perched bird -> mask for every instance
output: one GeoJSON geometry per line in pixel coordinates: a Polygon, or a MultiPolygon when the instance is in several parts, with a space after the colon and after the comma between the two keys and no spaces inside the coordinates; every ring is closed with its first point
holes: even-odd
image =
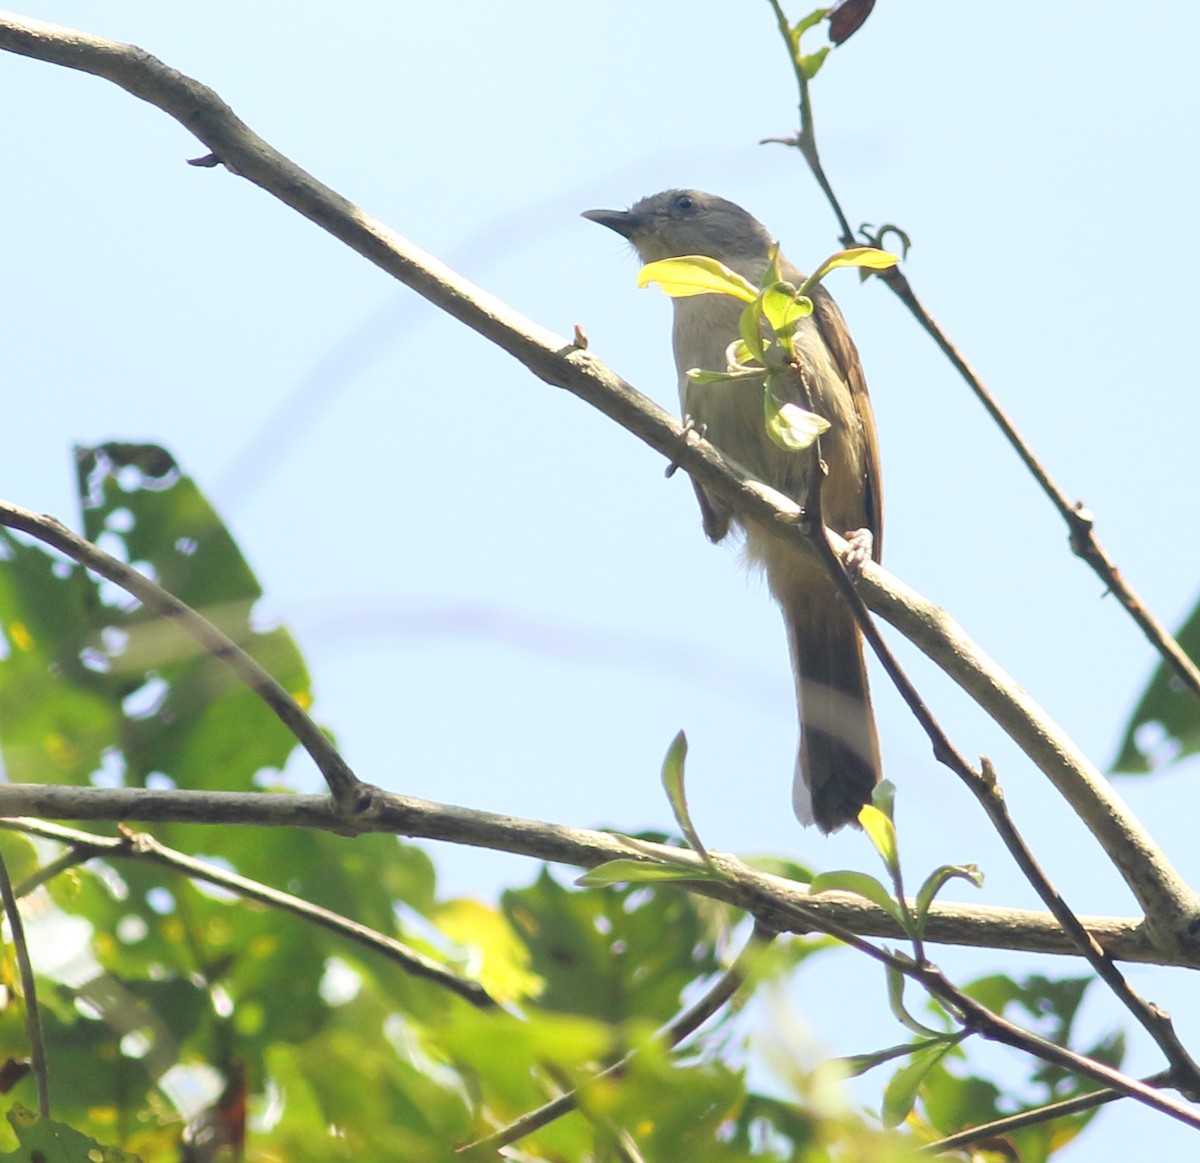
{"type": "MultiPolygon", "coordinates": [[[[696,485],[705,532],[714,543],[723,539],[735,521],[744,529],[748,556],[765,567],[770,589],[783,612],[796,679],[801,735],[792,804],[799,819],[829,832],[855,820],[880,778],[879,748],[859,632],[852,614],[824,567],[811,555],[787,546],[735,514],[724,501],[696,485]]],[[[789,401],[812,409],[832,425],[819,441],[819,456],[828,466],[821,496],[825,522],[838,532],[855,533],[861,545],[869,532],[873,557],[879,559],[882,525],[879,460],[875,424],[859,359],[840,310],[820,285],[812,292],[813,313],[795,324],[794,345],[802,370],[786,377],[782,391],[789,401]]],[[[742,302],[728,295],[706,294],[674,298],[674,350],[683,412],[721,452],[760,480],[805,506],[819,470],[817,446],[798,452],[780,448],[766,433],[761,382],[695,383],[686,376],[689,369],[724,371],[727,346],[738,338],[742,302]]],[[[626,237],[644,262],[694,254],[716,259],[758,287],[767,271],[772,238],[761,224],[742,208],[717,196],[693,190],[669,190],[644,198],[628,210],[590,210],[582,215],[626,237]]],[[[782,278],[799,286],[805,276],[780,256],[782,278]]]]}

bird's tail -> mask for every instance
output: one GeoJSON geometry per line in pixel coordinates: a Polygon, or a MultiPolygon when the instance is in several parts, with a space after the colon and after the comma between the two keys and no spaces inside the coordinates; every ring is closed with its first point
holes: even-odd
{"type": "Polygon", "coordinates": [[[868,686],[861,636],[851,612],[828,577],[807,571],[801,585],[793,576],[783,585],[771,585],[784,613],[796,679],[801,735],[793,793],[794,810],[803,823],[815,822],[826,834],[856,820],[860,808],[869,801],[881,774],[879,744],[868,686]]]}

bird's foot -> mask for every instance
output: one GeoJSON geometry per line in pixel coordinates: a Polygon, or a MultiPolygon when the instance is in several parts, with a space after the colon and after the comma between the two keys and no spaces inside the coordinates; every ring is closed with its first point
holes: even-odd
{"type": "Polygon", "coordinates": [[[852,578],[861,576],[864,566],[872,559],[874,540],[872,532],[867,527],[846,532],[847,548],[841,558],[843,567],[852,578]]]}
{"type": "MultiPolygon", "coordinates": [[[[682,427],[684,444],[690,443],[696,438],[704,439],[706,435],[706,425],[696,423],[692,416],[685,416],[682,427]]],[[[678,461],[672,461],[665,470],[665,477],[670,478],[677,472],[680,466],[678,461]]]]}

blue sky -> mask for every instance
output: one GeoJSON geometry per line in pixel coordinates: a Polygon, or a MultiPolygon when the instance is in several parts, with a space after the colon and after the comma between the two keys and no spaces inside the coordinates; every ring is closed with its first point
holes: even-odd
{"type": "MultiPolygon", "coordinates": [[[[702,837],[718,850],[785,853],[822,867],[872,867],[863,837],[801,831],[788,810],[796,731],[784,637],[761,581],[704,539],[686,479],[663,480],[661,459],[575,399],[552,388],[243,180],[183,164],[204,150],[174,121],[102,81],[9,56],[0,61],[4,213],[0,218],[0,333],[7,401],[0,496],[74,520],[69,445],[119,437],[164,443],[219,503],[268,592],[267,611],[294,629],[316,675],[317,707],[362,778],[421,797],[584,826],[667,827],[657,768],[675,730],[690,734],[689,798],[702,837]]],[[[860,34],[833,55],[813,88],[823,159],[852,222],[897,222],[915,242],[906,268],[919,294],[997,394],[1068,494],[1096,512],[1100,537],[1155,612],[1175,626],[1197,600],[1192,242],[1197,194],[1194,51],[1200,15],[1179,4],[1098,2],[1038,8],[884,1],[860,34]]],[[[216,89],[255,130],[339,192],[535,320],[563,334],[582,324],[596,353],[649,396],[675,407],[667,299],[633,285],[637,264],[620,239],[577,216],[674,185],[710,189],[746,205],[809,270],[837,245],[833,221],[797,155],[757,141],[795,128],[794,86],[765,0],[587,5],[210,3],[198,9],[114,0],[104,5],[46,1],[28,14],[135,43],[216,89]]],[[[1134,627],[1067,548],[1065,531],[966,389],[885,289],[840,272],[829,279],[856,336],[877,410],[884,464],[887,568],[942,605],[1104,766],[1154,659],[1134,627]]],[[[952,685],[902,643],[901,654],[961,750],[993,759],[1019,824],[1077,912],[1132,914],[1129,893],[1044,780],[952,685]]],[[[877,674],[876,705],[910,879],[943,862],[977,861],[989,876],[981,901],[1035,904],[969,796],[934,762],[916,725],[877,674]]],[[[825,1046],[840,1054],[896,1040],[877,970],[828,956],[806,967],[794,1000],[825,1046]]],[[[1187,877],[1200,882],[1191,764],[1119,786],[1187,877]]],[[[1164,1157],[1184,1151],[1183,1129],[1124,1103],[1063,1159],[1124,1158],[1151,1134],[1164,1157]]],[[[519,859],[443,847],[434,852],[447,891],[487,896],[533,872],[519,859]]],[[[1132,967],[1134,984],[1173,1011],[1186,1042],[1200,1046],[1200,1007],[1187,974],[1132,967]]],[[[1078,963],[939,949],[949,973],[1083,972],[1078,963]]],[[[1135,1037],[1129,1070],[1157,1070],[1158,1058],[1135,1037]]],[[[1094,1033],[1120,1017],[1103,1002],[1085,1014],[1094,1033]]]]}

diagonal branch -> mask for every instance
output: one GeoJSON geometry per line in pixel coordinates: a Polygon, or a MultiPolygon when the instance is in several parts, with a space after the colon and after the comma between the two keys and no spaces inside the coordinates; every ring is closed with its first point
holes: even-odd
{"type": "MultiPolygon", "coordinates": [[[[877,273],[907,308],[963,378],[1067,525],[1070,549],[1087,563],[1135,621],[1153,648],[1193,696],[1200,700],[1200,669],[1167,629],[1157,620],[1119,572],[1116,564],[1094,535],[1094,516],[1080,503],[1072,503],[1050,475],[992,393],[920,301],[899,266],[877,273]]],[[[798,89],[799,129],[790,137],[764,140],[797,148],[825,196],[838,223],[842,245],[848,248],[859,244],[819,158],[809,85],[798,43],[794,41],[787,19],[777,0],[768,0],[789,54],[798,89]]],[[[864,227],[861,232],[872,245],[880,245],[883,234],[896,229],[888,226],[873,233],[864,227]]]]}
{"type": "MultiPolygon", "coordinates": [[[[671,1048],[676,1047],[730,1001],[742,986],[753,958],[774,938],[775,934],[761,926],[756,926],[752,936],[733,963],[698,1000],[651,1037],[671,1048]]],[[[474,1152],[494,1151],[514,1143],[575,1109],[578,1104],[581,1091],[603,1080],[621,1076],[639,1052],[640,1047],[634,1047],[619,1060],[593,1076],[577,1087],[558,1096],[483,1139],[461,1146],[457,1153],[471,1158],[474,1152]]]]}
{"type": "MultiPolygon", "coordinates": [[[[935,756],[958,776],[977,799],[1026,879],[1093,969],[1155,1041],[1170,1064],[1176,1084],[1190,1095],[1200,1094],[1200,1070],[1180,1040],[1169,1014],[1156,1004],[1149,1003],[1133,988],[1111,958],[1089,933],[1052,883],[1015,825],[991,765],[984,760],[982,772],[976,771],[951,741],[883,639],[857,592],[843,563],[827,538],[823,516],[821,478],[819,474],[806,516],[812,524],[816,551],[879,661],[930,740],[935,756]]],[[[921,940],[913,938],[917,961],[925,961],[921,940]]],[[[897,865],[894,873],[897,895],[903,894],[897,865]]],[[[800,367],[802,385],[808,395],[804,372],[800,367]]]]}
{"type": "Polygon", "coordinates": [[[350,808],[370,795],[320,728],[266,669],[215,625],[144,575],[75,534],[53,517],[36,514],[14,505],[0,501],[0,525],[20,530],[51,546],[93,572],[117,584],[159,615],[176,623],[214,657],[229,666],[239,679],[265,702],[314,760],[335,797],[350,808]]]}
{"type": "MultiPolygon", "coordinates": [[[[121,837],[104,837],[33,819],[17,818],[0,820],[0,827],[72,845],[65,856],[70,856],[72,865],[99,856],[111,859],[130,859],[155,864],[172,872],[209,883],[246,898],[293,915],[383,955],[412,976],[434,982],[479,1008],[493,1008],[497,1003],[478,982],[462,976],[394,938],[291,894],[214,866],[163,845],[153,837],[119,826],[121,837]]],[[[39,875],[17,889],[28,889],[49,879],[46,875],[39,875]]],[[[60,866],[55,860],[46,869],[60,866]]]]}
{"type": "MultiPolygon", "coordinates": [[[[172,115],[197,136],[231,171],[247,178],[317,224],[442,309],[513,355],[547,383],[570,391],[630,431],[731,504],[803,549],[809,544],[803,533],[789,525],[798,515],[795,504],[740,472],[703,440],[687,440],[679,422],[645,398],[584,349],[518,315],[382,225],[285,158],[245,126],[212,90],[178,73],[139,49],[78,32],[11,16],[0,16],[0,48],[101,76],[172,115]]],[[[1171,956],[1189,957],[1200,941],[1197,899],[1153,840],[1104,779],[1025,692],[987,658],[945,614],[869,563],[860,587],[868,604],[919,646],[985,708],[1054,783],[1088,825],[1135,894],[1149,921],[1151,937],[1171,956]]]]}

